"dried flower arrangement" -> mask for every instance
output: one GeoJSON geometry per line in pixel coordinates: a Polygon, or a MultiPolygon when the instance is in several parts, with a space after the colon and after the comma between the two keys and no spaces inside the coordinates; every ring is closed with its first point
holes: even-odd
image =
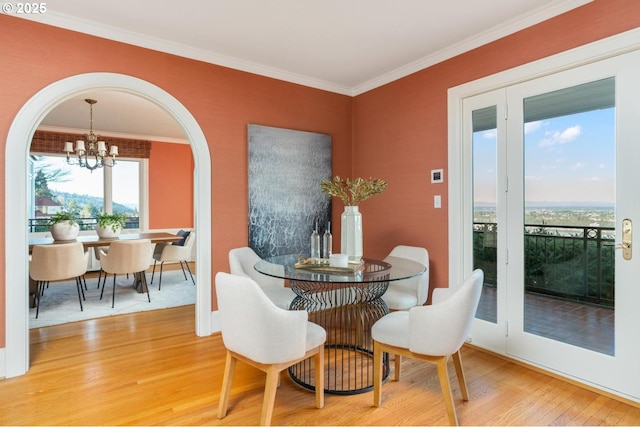
{"type": "Polygon", "coordinates": [[[332,180],[324,179],[320,185],[323,192],[328,196],[332,196],[340,198],[345,206],[358,206],[360,202],[366,200],[375,195],[382,193],[387,187],[387,181],[380,179],[364,179],[359,177],[352,180],[348,178],[343,179],[336,175],[332,180]]]}

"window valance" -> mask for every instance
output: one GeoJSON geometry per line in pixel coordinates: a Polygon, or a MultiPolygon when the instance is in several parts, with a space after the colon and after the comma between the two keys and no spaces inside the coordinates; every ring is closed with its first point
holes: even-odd
{"type": "MultiPolygon", "coordinates": [[[[44,153],[63,154],[64,143],[68,141],[74,142],[80,139],[85,141],[85,134],[63,133],[48,131],[37,130],[34,134],[30,148],[30,153],[44,153]]],[[[151,141],[123,138],[104,136],[100,136],[99,140],[103,140],[109,145],[117,145],[119,150],[119,157],[128,158],[149,158],[151,147],[151,141]]]]}

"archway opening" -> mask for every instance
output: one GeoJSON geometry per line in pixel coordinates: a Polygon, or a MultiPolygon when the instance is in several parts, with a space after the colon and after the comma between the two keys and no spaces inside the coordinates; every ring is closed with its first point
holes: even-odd
{"type": "Polygon", "coordinates": [[[200,336],[209,335],[212,331],[211,300],[211,260],[206,258],[211,252],[211,162],[208,144],[200,127],[189,111],[174,97],[162,89],[146,81],[129,76],[111,73],[89,73],[63,79],[48,86],[36,94],[21,108],[10,127],[7,139],[5,158],[6,175],[5,184],[5,232],[6,270],[5,274],[6,310],[6,320],[5,377],[11,377],[25,374],[29,367],[29,332],[28,287],[26,283],[28,276],[28,239],[25,221],[27,217],[26,188],[28,170],[27,159],[31,140],[36,129],[44,117],[58,105],[68,99],[86,91],[100,89],[125,91],[143,98],[159,106],[172,116],[181,127],[191,146],[195,166],[194,189],[194,224],[198,234],[196,253],[196,274],[198,278],[196,306],[196,334],[200,336]],[[25,284],[25,286],[11,286],[11,284],[25,284]]]}

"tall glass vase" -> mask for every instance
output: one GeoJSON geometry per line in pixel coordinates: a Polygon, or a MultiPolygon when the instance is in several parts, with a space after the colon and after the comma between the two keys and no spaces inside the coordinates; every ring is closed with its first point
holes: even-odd
{"type": "Polygon", "coordinates": [[[350,262],[358,262],[362,259],[363,251],[362,222],[362,217],[358,206],[345,206],[345,209],[341,216],[341,254],[347,254],[350,262]]]}

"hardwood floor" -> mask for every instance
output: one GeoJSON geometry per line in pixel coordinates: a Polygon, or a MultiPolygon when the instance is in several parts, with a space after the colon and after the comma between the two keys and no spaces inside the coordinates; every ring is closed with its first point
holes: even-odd
{"type": "MultiPolygon", "coordinates": [[[[197,337],[194,333],[194,306],[125,315],[31,330],[31,369],[26,375],[0,381],[0,425],[256,425],[259,420],[265,376],[259,370],[238,364],[227,417],[220,421],[216,416],[225,358],[221,336],[197,337]]],[[[640,409],[518,365],[470,347],[464,347],[462,353],[471,400],[462,403],[456,381],[451,381],[460,424],[468,425],[640,425],[640,409]]],[[[434,366],[405,359],[403,363],[403,377],[400,382],[390,381],[383,386],[383,403],[379,409],[372,406],[373,392],[350,396],[327,395],[324,409],[315,409],[314,393],[298,388],[285,374],[277,394],[273,418],[273,425],[442,425],[448,422],[434,366]]]]}

